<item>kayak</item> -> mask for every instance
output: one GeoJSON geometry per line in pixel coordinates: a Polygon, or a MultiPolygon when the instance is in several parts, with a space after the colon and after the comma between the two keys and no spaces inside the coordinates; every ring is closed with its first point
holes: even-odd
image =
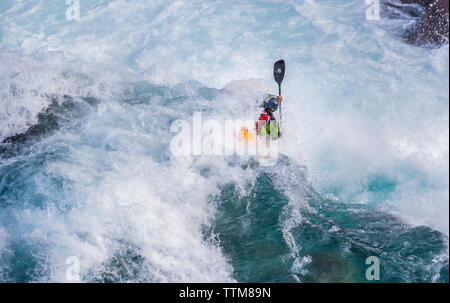
{"type": "Polygon", "coordinates": [[[270,136],[265,136],[257,135],[255,131],[247,128],[248,127],[241,127],[237,137],[239,142],[243,145],[240,150],[245,150],[245,155],[255,156],[261,166],[271,166],[276,164],[278,160],[278,140],[272,140],[270,136]]]}

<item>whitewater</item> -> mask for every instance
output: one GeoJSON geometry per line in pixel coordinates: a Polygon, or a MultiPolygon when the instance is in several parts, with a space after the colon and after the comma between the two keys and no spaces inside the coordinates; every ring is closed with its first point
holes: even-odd
{"type": "Polygon", "coordinates": [[[380,20],[367,20],[365,0],[299,0],[209,1],[79,0],[79,18],[68,18],[68,10],[75,1],[31,0],[1,0],[0,13],[0,282],[367,282],[365,260],[372,255],[381,260],[381,282],[448,282],[449,182],[449,44],[437,48],[417,47],[406,43],[401,35],[419,19],[392,12],[382,2],[380,20]],[[283,85],[282,153],[274,167],[262,167],[250,157],[200,156],[174,156],[169,147],[176,134],[170,131],[172,123],[182,118],[191,124],[194,113],[201,112],[204,119],[256,119],[260,111],[256,104],[265,93],[277,94],[272,72],[274,61],[284,58],[287,70],[283,85]]]}

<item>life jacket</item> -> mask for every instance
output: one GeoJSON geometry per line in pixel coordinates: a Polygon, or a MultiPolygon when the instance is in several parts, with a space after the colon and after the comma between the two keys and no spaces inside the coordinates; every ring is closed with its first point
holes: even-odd
{"type": "Polygon", "coordinates": [[[277,139],[281,136],[280,127],[279,123],[270,112],[269,112],[265,110],[264,111],[260,116],[257,122],[256,123],[256,131],[258,135],[270,135],[272,139],[277,139]]]}

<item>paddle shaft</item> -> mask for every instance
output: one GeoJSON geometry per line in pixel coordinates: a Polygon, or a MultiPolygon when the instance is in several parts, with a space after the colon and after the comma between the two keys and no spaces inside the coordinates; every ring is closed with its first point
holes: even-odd
{"type": "MultiPolygon", "coordinates": [[[[282,104],[281,100],[279,105],[280,111],[280,122],[282,122],[282,110],[281,106],[282,104]]],[[[279,85],[279,96],[281,96],[281,85],[279,85]]]]}
{"type": "MultiPolygon", "coordinates": [[[[285,72],[285,61],[283,60],[278,60],[274,65],[274,78],[278,85],[279,91],[279,96],[281,96],[281,84],[284,78],[285,72]]],[[[280,122],[282,122],[282,117],[281,104],[281,100],[279,105],[280,111],[280,122]]]]}

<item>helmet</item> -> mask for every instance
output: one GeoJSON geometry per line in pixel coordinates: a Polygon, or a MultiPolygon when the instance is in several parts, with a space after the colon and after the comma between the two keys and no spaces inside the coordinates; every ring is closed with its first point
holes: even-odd
{"type": "Polygon", "coordinates": [[[278,109],[279,103],[279,102],[276,96],[270,95],[268,96],[267,96],[264,102],[264,108],[272,112],[274,112],[278,109]]]}

